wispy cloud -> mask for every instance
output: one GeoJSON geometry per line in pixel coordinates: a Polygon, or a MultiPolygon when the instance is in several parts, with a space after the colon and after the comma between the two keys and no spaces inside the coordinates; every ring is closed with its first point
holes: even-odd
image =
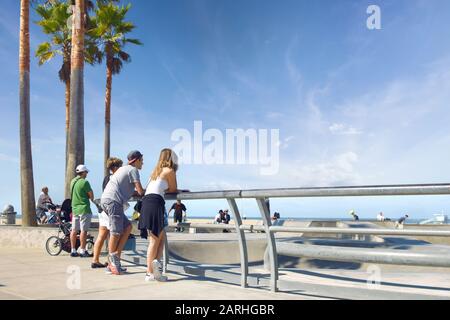
{"type": "Polygon", "coordinates": [[[295,181],[298,186],[323,186],[346,185],[350,185],[357,184],[361,179],[355,167],[358,162],[359,158],[357,154],[351,151],[334,156],[327,161],[311,164],[302,165],[301,163],[297,162],[287,165],[283,174],[284,175],[288,176],[290,181],[295,181]]]}
{"type": "Polygon", "coordinates": [[[359,135],[363,133],[362,131],[355,128],[351,126],[340,123],[333,123],[330,127],[329,125],[329,129],[332,134],[343,135],[359,135]]]}

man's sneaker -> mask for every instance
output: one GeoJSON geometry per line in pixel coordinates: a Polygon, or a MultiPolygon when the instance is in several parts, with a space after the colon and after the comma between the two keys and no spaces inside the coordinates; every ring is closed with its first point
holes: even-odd
{"type": "Polygon", "coordinates": [[[79,257],[79,254],[77,252],[73,252],[69,255],[72,257],[79,257]]]}
{"type": "Polygon", "coordinates": [[[126,272],[127,272],[127,268],[125,267],[120,266],[120,271],[121,273],[126,272]]]}
{"type": "Polygon", "coordinates": [[[145,279],[146,282],[154,281],[165,282],[168,280],[167,276],[162,275],[158,277],[157,277],[153,274],[148,274],[147,272],[145,279]]]}
{"type": "Polygon", "coordinates": [[[111,264],[107,266],[106,269],[105,273],[108,274],[119,275],[122,273],[113,265],[111,264]]]}
{"type": "Polygon", "coordinates": [[[94,256],[86,251],[83,252],[85,253],[79,254],[80,257],[85,258],[89,257],[93,257],[94,256]]]}
{"type": "Polygon", "coordinates": [[[163,276],[162,274],[163,272],[163,268],[161,262],[156,259],[152,261],[153,273],[155,277],[155,278],[159,278],[163,276]]]}
{"type": "Polygon", "coordinates": [[[109,256],[109,260],[110,262],[107,268],[107,274],[109,270],[109,273],[116,275],[120,275],[121,270],[122,270],[120,262],[120,259],[117,254],[110,254],[109,256]]]}

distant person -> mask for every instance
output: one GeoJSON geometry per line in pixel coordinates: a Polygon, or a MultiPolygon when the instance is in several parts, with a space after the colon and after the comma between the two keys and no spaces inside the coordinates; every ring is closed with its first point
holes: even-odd
{"type": "Polygon", "coordinates": [[[272,218],[272,220],[276,221],[276,220],[280,219],[280,213],[276,212],[275,212],[272,218]]]}
{"type": "MultiPolygon", "coordinates": [[[[107,214],[103,211],[99,213],[99,232],[94,247],[94,251],[93,260],[91,264],[91,268],[106,268],[108,265],[108,263],[102,264],[99,260],[102,247],[109,234],[109,218],[107,214]]],[[[102,186],[103,188],[102,190],[103,192],[109,181],[111,176],[123,165],[123,161],[120,159],[112,157],[107,160],[106,166],[110,173],[104,178],[102,186]]]]}
{"type": "Polygon", "coordinates": [[[164,197],[165,193],[177,193],[182,191],[178,190],[177,181],[178,159],[176,154],[171,149],[165,148],[160,153],[159,159],[154,168],[150,177],[148,185],[146,189],[144,198],[142,200],[142,207],[139,222],[139,229],[147,230],[148,234],[150,238],[147,253],[147,271],[145,281],[167,281],[167,276],[162,274],[162,264],[160,261],[162,257],[165,241],[165,216],[166,214],[164,197]]]}
{"type": "Polygon", "coordinates": [[[398,229],[402,229],[404,228],[404,224],[407,218],[409,218],[409,216],[410,215],[406,214],[397,221],[395,227],[398,229]]]}
{"type": "Polygon", "coordinates": [[[90,227],[92,216],[92,212],[90,206],[90,201],[94,202],[94,196],[92,188],[86,178],[89,172],[88,168],[82,164],[77,166],[76,171],[77,176],[72,180],[70,186],[71,190],[72,218],[72,230],[70,235],[71,247],[71,257],[91,257],[92,255],[85,250],[86,246],[87,233],[90,227]],[[80,231],[80,252],[78,253],[76,249],[77,235],[78,231],[80,231]]]}
{"type": "Polygon", "coordinates": [[[229,211],[228,209],[223,211],[222,223],[227,224],[231,221],[231,216],[229,215],[229,211]]]}
{"type": "MultiPolygon", "coordinates": [[[[186,213],[186,208],[184,204],[180,202],[182,201],[181,200],[177,200],[177,202],[173,204],[171,208],[168,213],[170,216],[170,213],[173,209],[174,211],[174,222],[177,223],[182,223],[183,221],[183,215],[187,214],[186,213]]],[[[176,232],[183,232],[185,228],[181,227],[176,227],[176,232]]]]}
{"type": "Polygon", "coordinates": [[[38,217],[41,224],[43,224],[47,223],[48,218],[47,217],[46,212],[50,209],[55,207],[48,193],[49,191],[48,187],[44,186],[41,190],[42,191],[38,199],[38,201],[36,207],[36,211],[37,217],[38,217]]]}
{"type": "MultiPolygon", "coordinates": [[[[229,210],[227,209],[222,212],[221,223],[225,224],[229,224],[229,223],[231,220],[231,216],[229,214],[229,210]]],[[[224,228],[223,233],[228,233],[231,231],[227,229],[225,229],[224,228]]]]}
{"type": "Polygon", "coordinates": [[[219,210],[219,211],[216,215],[214,219],[214,223],[217,224],[218,224],[222,223],[223,215],[223,210],[219,210]]]}
{"type": "Polygon", "coordinates": [[[127,242],[132,229],[131,223],[125,214],[125,208],[130,198],[135,194],[144,195],[145,191],[141,185],[139,172],[142,168],[144,163],[143,156],[139,151],[135,150],[129,153],[127,157],[128,161],[128,165],[120,167],[110,178],[102,195],[101,200],[101,205],[109,219],[109,225],[110,237],[108,246],[109,248],[109,263],[107,267],[107,273],[118,275],[126,271],[122,267],[120,257],[124,247],[127,242]]]}
{"type": "Polygon", "coordinates": [[[386,219],[383,213],[384,212],[380,212],[377,216],[377,221],[384,222],[386,219]]]}
{"type": "Polygon", "coordinates": [[[356,214],[354,210],[351,210],[350,213],[351,214],[354,221],[359,221],[359,216],[357,215],[356,214]]]}

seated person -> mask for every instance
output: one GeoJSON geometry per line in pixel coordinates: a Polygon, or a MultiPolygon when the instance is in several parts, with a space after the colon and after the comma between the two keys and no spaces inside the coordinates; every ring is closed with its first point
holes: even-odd
{"type": "Polygon", "coordinates": [[[217,213],[214,219],[214,224],[220,224],[222,222],[223,210],[220,210],[219,213],[217,213]]]}
{"type": "Polygon", "coordinates": [[[46,212],[50,209],[56,208],[55,207],[48,193],[48,187],[43,187],[37,203],[36,210],[37,216],[42,224],[46,223],[48,218],[47,217],[46,212]]]}
{"type": "Polygon", "coordinates": [[[231,218],[228,212],[230,211],[226,210],[222,212],[223,214],[221,218],[222,219],[222,223],[226,224],[230,224],[229,223],[231,219],[231,218]]]}

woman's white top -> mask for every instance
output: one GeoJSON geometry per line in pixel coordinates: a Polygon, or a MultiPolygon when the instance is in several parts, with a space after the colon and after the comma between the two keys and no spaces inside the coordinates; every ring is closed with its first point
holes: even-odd
{"type": "Polygon", "coordinates": [[[166,190],[169,188],[168,183],[166,179],[162,179],[159,177],[155,180],[150,181],[146,189],[145,195],[152,194],[158,194],[164,197],[165,191],[166,190]]]}

